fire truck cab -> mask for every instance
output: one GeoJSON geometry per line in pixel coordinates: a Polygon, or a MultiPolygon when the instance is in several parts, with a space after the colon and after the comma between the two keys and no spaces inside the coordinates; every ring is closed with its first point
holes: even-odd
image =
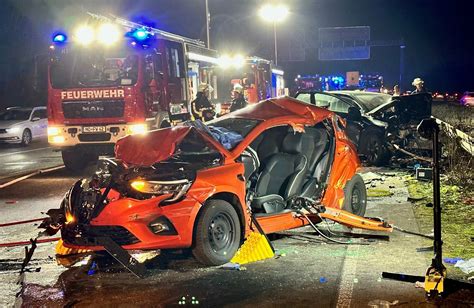
{"type": "Polygon", "coordinates": [[[74,170],[80,170],[100,155],[113,154],[113,147],[117,140],[128,134],[145,134],[148,130],[168,126],[175,122],[189,119],[188,105],[195,95],[195,90],[200,82],[216,83],[216,79],[210,67],[217,64],[217,52],[206,48],[201,41],[190,39],[118,18],[105,18],[101,16],[90,14],[94,20],[76,31],[71,42],[67,41],[67,35],[63,33],[57,34],[53,37],[54,44],[50,46],[51,54],[48,72],[48,141],[56,149],[62,152],[63,161],[67,168],[74,170]],[[108,27],[108,35],[102,37],[106,42],[100,41],[101,33],[108,27]],[[117,35],[117,40],[111,44],[113,34],[117,35]]]}

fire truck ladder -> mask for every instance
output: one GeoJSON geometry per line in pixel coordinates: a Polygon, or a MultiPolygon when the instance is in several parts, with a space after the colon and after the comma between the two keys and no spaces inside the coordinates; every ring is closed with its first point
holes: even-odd
{"type": "Polygon", "coordinates": [[[194,45],[201,47],[206,47],[203,41],[197,39],[193,39],[182,36],[168,32],[155,28],[147,26],[118,17],[114,15],[110,14],[110,17],[98,14],[87,12],[88,15],[93,18],[99,20],[114,23],[130,30],[135,29],[139,29],[137,28],[143,29],[156,36],[166,39],[174,41],[186,43],[194,45]]]}

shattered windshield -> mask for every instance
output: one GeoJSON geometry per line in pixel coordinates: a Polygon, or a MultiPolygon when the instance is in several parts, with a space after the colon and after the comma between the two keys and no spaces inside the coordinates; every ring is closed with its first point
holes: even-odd
{"type": "Polygon", "coordinates": [[[173,154],[166,162],[173,162],[188,163],[192,164],[196,166],[201,166],[203,164],[208,166],[220,163],[222,159],[222,155],[215,146],[205,139],[196,129],[192,129],[181,141],[176,144],[176,148],[173,154]]]}
{"type": "Polygon", "coordinates": [[[252,130],[262,121],[253,119],[233,118],[226,118],[224,119],[217,119],[206,123],[211,131],[211,135],[222,144],[226,149],[231,150],[235,148],[248,134],[252,130]]]}
{"type": "Polygon", "coordinates": [[[51,83],[53,88],[70,88],[91,87],[129,85],[133,85],[137,82],[138,74],[138,56],[134,55],[127,55],[126,53],[118,51],[98,51],[92,52],[78,51],[76,52],[70,52],[60,55],[51,65],[51,83]]]}

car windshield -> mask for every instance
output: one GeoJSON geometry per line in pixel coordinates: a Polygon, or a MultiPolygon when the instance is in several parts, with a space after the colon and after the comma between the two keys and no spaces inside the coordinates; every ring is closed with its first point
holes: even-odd
{"type": "Polygon", "coordinates": [[[176,145],[173,155],[162,163],[181,163],[194,165],[196,169],[202,168],[204,166],[211,166],[219,163],[223,156],[215,146],[204,138],[201,134],[197,132],[197,129],[193,129],[180,141],[176,145]]]}
{"type": "Polygon", "coordinates": [[[7,121],[24,120],[28,120],[30,116],[31,112],[31,110],[19,109],[15,109],[17,110],[8,110],[2,113],[0,113],[0,121],[7,121]]]}
{"type": "Polygon", "coordinates": [[[365,112],[368,112],[374,109],[379,106],[389,102],[390,100],[391,102],[392,96],[388,94],[379,93],[381,94],[367,93],[362,92],[358,93],[354,93],[350,95],[355,98],[360,105],[361,105],[365,112]]]}
{"type": "Polygon", "coordinates": [[[223,144],[226,149],[231,150],[235,148],[248,134],[252,130],[262,121],[254,119],[234,118],[225,118],[223,119],[217,119],[206,123],[211,130],[213,137],[223,144]]]}
{"type": "Polygon", "coordinates": [[[138,57],[135,55],[126,55],[126,53],[115,51],[110,51],[106,52],[70,52],[62,55],[54,60],[51,66],[50,74],[52,88],[72,88],[109,86],[130,85],[137,83],[138,71],[138,57]]]}

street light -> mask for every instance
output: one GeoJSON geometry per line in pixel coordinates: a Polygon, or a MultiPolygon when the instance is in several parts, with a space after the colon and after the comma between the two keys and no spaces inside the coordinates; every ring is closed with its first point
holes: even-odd
{"type": "Polygon", "coordinates": [[[273,23],[274,37],[274,45],[275,61],[275,65],[277,65],[277,59],[278,55],[277,50],[277,41],[276,24],[285,20],[289,13],[288,7],[282,4],[266,4],[260,8],[259,13],[260,17],[265,20],[273,23]]]}

